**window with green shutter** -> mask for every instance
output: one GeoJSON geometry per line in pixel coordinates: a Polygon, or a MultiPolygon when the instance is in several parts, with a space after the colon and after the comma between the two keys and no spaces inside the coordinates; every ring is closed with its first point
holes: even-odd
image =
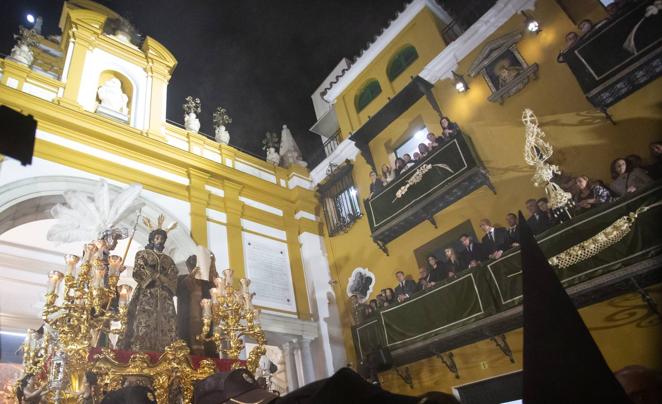
{"type": "Polygon", "coordinates": [[[392,81],[396,78],[409,66],[418,58],[418,54],[415,48],[410,45],[408,45],[403,48],[393,57],[388,65],[387,70],[387,75],[390,81],[392,81]]]}
{"type": "Polygon", "coordinates": [[[376,79],[371,79],[361,88],[355,98],[355,106],[358,113],[382,92],[381,87],[379,83],[376,79]]]}

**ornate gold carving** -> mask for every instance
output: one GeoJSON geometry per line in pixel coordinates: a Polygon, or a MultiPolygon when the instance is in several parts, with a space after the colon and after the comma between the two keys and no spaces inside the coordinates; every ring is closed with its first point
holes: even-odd
{"type": "Polygon", "coordinates": [[[105,349],[93,359],[90,370],[98,375],[101,390],[111,391],[121,388],[127,377],[142,378],[149,378],[148,384],[154,389],[157,403],[162,404],[171,402],[169,395],[171,387],[179,387],[184,402],[192,402],[194,383],[211,375],[215,372],[215,363],[207,358],[201,361],[198,369],[194,369],[190,359],[189,349],[184,341],[178,340],[167,347],[165,351],[155,363],[151,363],[148,355],[143,353],[134,353],[127,364],[121,363],[116,359],[115,353],[110,350],[105,349]]]}
{"type": "MultiPolygon", "coordinates": [[[[237,360],[244,346],[243,337],[250,337],[254,339],[257,345],[249,354],[246,364],[247,369],[253,373],[257,369],[261,356],[265,354],[266,337],[258,322],[259,311],[253,307],[252,301],[254,294],[249,291],[250,280],[245,278],[240,279],[241,288],[238,292],[233,286],[233,272],[230,268],[223,271],[223,276],[214,280],[216,287],[210,290],[211,299],[203,299],[201,303],[203,314],[203,327],[200,339],[206,341],[214,341],[220,353],[225,355],[229,358],[237,360]],[[205,337],[212,328],[214,324],[214,334],[210,337],[205,337]]],[[[233,364],[233,368],[240,366],[238,361],[233,364]]]]}

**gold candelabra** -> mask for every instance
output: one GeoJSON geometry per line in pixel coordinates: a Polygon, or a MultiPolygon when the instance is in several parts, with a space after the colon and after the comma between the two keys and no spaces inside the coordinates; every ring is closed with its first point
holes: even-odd
{"type": "Polygon", "coordinates": [[[95,346],[101,333],[110,334],[123,334],[127,317],[127,305],[133,288],[124,284],[117,289],[120,274],[124,269],[122,256],[109,255],[108,246],[105,240],[98,240],[85,245],[82,260],[77,255],[65,255],[66,272],[54,271],[49,272],[46,300],[42,315],[42,319],[50,331],[44,333],[44,342],[41,349],[50,354],[47,392],[50,400],[56,401],[76,397],[81,387],[90,347],[95,346]],[[63,294],[58,295],[60,284],[64,280],[63,294]],[[111,328],[112,322],[120,322],[120,328],[111,328]]]}
{"type": "MultiPolygon", "coordinates": [[[[244,346],[243,337],[249,337],[254,339],[257,345],[250,353],[246,362],[246,368],[253,373],[259,365],[259,360],[266,352],[266,339],[259,323],[259,310],[255,309],[252,302],[254,294],[249,291],[250,280],[245,278],[240,279],[241,289],[236,291],[233,285],[233,270],[225,269],[222,276],[214,280],[215,287],[210,290],[211,299],[205,299],[201,301],[203,324],[202,332],[198,339],[205,341],[213,341],[221,355],[237,360],[244,346]],[[211,337],[206,337],[213,325],[214,332],[211,337]]],[[[238,361],[232,367],[238,367],[238,361]]]]}

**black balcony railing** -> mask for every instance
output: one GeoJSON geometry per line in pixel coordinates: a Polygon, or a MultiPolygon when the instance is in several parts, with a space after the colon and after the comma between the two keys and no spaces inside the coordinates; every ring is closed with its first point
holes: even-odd
{"type": "Polygon", "coordinates": [[[607,108],[662,75],[662,17],[658,14],[652,14],[648,11],[653,1],[627,3],[620,12],[599,24],[570,48],[559,56],[559,61],[565,61],[577,80],[588,100],[596,107],[607,108]]]}
{"type": "Polygon", "coordinates": [[[398,176],[381,191],[365,202],[366,213],[372,233],[373,240],[382,248],[388,243],[423,221],[428,220],[436,226],[433,215],[486,184],[490,189],[494,189],[468,137],[462,134],[458,134],[435,149],[419,163],[398,176]]]}
{"type": "Polygon", "coordinates": [[[323,146],[324,151],[326,156],[330,156],[333,152],[338,146],[340,142],[340,131],[338,130],[331,136],[324,141],[323,146]]]}

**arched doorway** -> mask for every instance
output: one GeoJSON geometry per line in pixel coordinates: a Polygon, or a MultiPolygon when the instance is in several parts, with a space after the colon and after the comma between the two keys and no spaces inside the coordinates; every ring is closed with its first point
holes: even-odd
{"type": "MultiPolygon", "coordinates": [[[[84,242],[77,243],[57,244],[46,240],[46,232],[55,222],[50,213],[51,208],[56,204],[64,202],[63,193],[68,190],[76,190],[92,194],[99,184],[97,180],[68,176],[42,176],[21,179],[0,186],[0,328],[5,331],[23,331],[29,327],[39,326],[47,273],[51,270],[64,268],[63,255],[70,253],[79,255],[84,242]]],[[[195,251],[195,245],[185,225],[180,225],[170,232],[166,246],[166,251],[176,262],[181,272],[185,271],[184,260],[195,251]]],[[[126,265],[131,269],[136,251],[140,250],[147,242],[149,229],[139,220],[131,247],[128,250],[126,265]]],[[[174,215],[165,208],[145,198],[140,197],[145,204],[141,214],[154,219],[162,212],[166,217],[166,222],[175,220],[174,215]]],[[[121,255],[127,253],[128,240],[124,240],[118,244],[115,253],[121,255]]],[[[118,194],[122,188],[109,184],[112,193],[118,194]]],[[[132,217],[126,224],[128,228],[133,228],[136,217],[132,217]]],[[[130,284],[130,270],[122,275],[127,277],[130,284]]]]}

